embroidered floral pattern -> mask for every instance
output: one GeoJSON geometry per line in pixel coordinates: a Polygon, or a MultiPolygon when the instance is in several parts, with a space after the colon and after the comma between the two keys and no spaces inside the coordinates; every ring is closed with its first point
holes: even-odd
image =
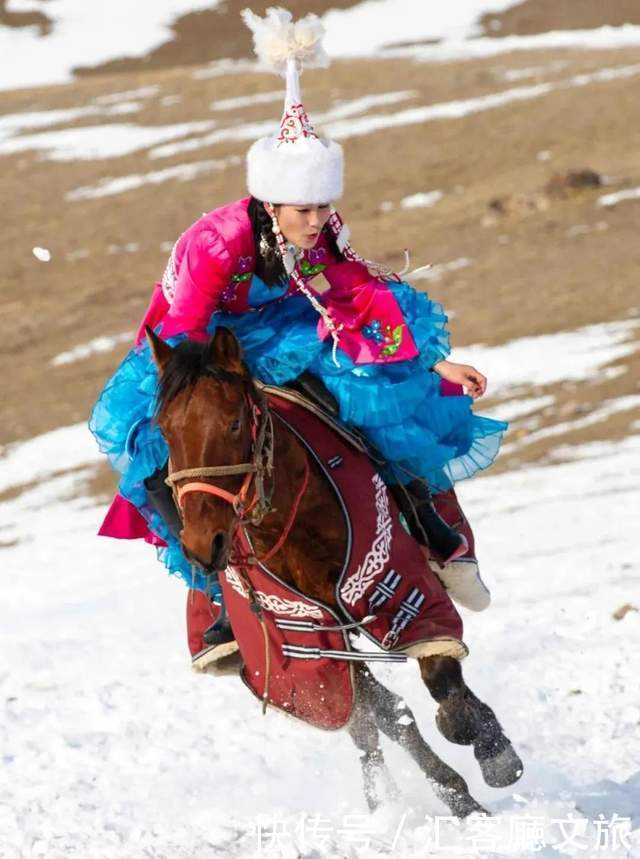
{"type": "Polygon", "coordinates": [[[236,289],[237,283],[233,279],[224,289],[221,295],[221,300],[228,303],[236,299],[236,289]]]}
{"type": "Polygon", "coordinates": [[[311,277],[323,271],[327,265],[321,264],[312,265],[308,259],[304,258],[300,262],[300,269],[304,277],[311,277]]]}
{"type": "Polygon", "coordinates": [[[248,280],[252,277],[253,271],[253,256],[240,256],[238,263],[238,271],[232,275],[232,282],[235,283],[243,282],[248,280]]]}
{"type": "Polygon", "coordinates": [[[304,277],[312,277],[317,274],[322,272],[327,266],[325,261],[326,256],[326,252],[324,248],[313,248],[308,251],[308,259],[306,255],[299,261],[299,265],[301,272],[304,277]]]}
{"type": "Polygon", "coordinates": [[[362,333],[365,338],[372,341],[376,346],[382,346],[379,354],[383,357],[392,357],[399,349],[403,340],[403,334],[404,324],[397,325],[394,329],[389,323],[383,326],[380,320],[374,320],[369,324],[362,326],[362,333]]]}
{"type": "Polygon", "coordinates": [[[301,137],[318,139],[318,136],[312,126],[302,103],[288,106],[281,123],[278,139],[280,145],[284,143],[294,142],[301,137]]]}
{"type": "Polygon", "coordinates": [[[161,280],[162,289],[165,299],[170,306],[175,296],[175,287],[177,279],[176,264],[176,255],[177,241],[173,247],[166,267],[161,280]]]}
{"type": "Polygon", "coordinates": [[[372,340],[377,345],[384,343],[384,336],[381,330],[381,324],[379,320],[373,320],[371,324],[363,326],[362,330],[363,336],[367,339],[372,340]]]}
{"type": "Polygon", "coordinates": [[[402,345],[404,324],[400,324],[392,330],[390,325],[385,325],[385,342],[387,345],[381,351],[382,356],[387,357],[394,355],[402,345]]]}

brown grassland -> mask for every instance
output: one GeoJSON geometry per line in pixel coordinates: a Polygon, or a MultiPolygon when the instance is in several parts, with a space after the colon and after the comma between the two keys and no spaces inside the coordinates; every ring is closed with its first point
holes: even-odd
{"type": "MultiPolygon", "coordinates": [[[[594,323],[624,319],[640,313],[640,198],[604,208],[595,203],[602,193],[640,186],[640,105],[637,96],[640,74],[556,89],[547,94],[453,119],[399,126],[344,140],[348,190],[340,209],[351,226],[355,246],[364,254],[398,268],[402,265],[402,247],[411,248],[413,266],[469,258],[472,264],[433,281],[416,281],[455,314],[451,324],[453,344],[500,344],[514,338],[568,330],[594,323]],[[431,208],[402,209],[398,202],[407,195],[438,189],[445,195],[431,208]],[[592,169],[603,185],[566,182],[568,171],[592,169]],[[389,212],[379,209],[382,200],[396,204],[389,212]]],[[[184,182],[172,180],[97,199],[68,201],[68,192],[112,177],[141,174],[204,159],[244,156],[249,141],[223,143],[164,158],[150,158],[147,150],[104,160],[51,161],[35,150],[0,156],[0,200],[2,411],[0,442],[5,444],[85,419],[99,390],[129,346],[123,343],[111,351],[58,367],[49,365],[55,355],[98,336],[118,334],[135,328],[168,255],[167,246],[201,213],[245,194],[243,163],[184,182]],[[49,248],[52,260],[45,264],[32,255],[34,245],[49,248]]],[[[154,85],[159,88],[139,112],[121,117],[86,117],[56,128],[119,122],[148,126],[211,120],[230,125],[276,117],[280,105],[272,103],[213,114],[208,106],[213,100],[274,90],[280,82],[260,73],[194,76],[194,64],[221,56],[247,56],[248,41],[235,24],[205,41],[202,23],[184,32],[193,49],[184,56],[171,42],[160,59],[115,63],[66,85],[0,93],[1,114],[85,106],[102,95],[154,85]]],[[[529,51],[465,62],[422,63],[407,59],[338,61],[329,69],[304,76],[305,100],[311,117],[338,102],[373,93],[415,90],[415,98],[374,110],[376,114],[485,95],[638,63],[636,49],[529,51]],[[537,68],[522,80],[505,80],[505,70],[537,68]]],[[[538,426],[553,426],[588,414],[606,401],[638,392],[640,356],[621,359],[619,374],[600,374],[586,381],[528,389],[526,395],[555,394],[556,406],[537,415],[538,426]]],[[[500,459],[496,468],[512,468],[524,461],[544,461],[553,446],[622,437],[636,428],[640,411],[638,407],[514,450],[500,459]]],[[[602,4],[550,3],[536,7],[546,9],[543,27],[527,2],[501,16],[501,33],[549,30],[556,6],[565,6],[564,26],[596,26],[602,4]]],[[[607,15],[632,20],[635,3],[607,5],[607,15]]],[[[96,480],[96,492],[113,485],[105,469],[96,480]]],[[[511,438],[525,438],[530,429],[515,422],[511,438]]],[[[485,408],[492,406],[490,388],[485,408]]]]}

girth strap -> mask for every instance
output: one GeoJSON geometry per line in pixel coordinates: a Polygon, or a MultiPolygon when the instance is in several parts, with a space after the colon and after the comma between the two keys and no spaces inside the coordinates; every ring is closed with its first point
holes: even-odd
{"type": "Polygon", "coordinates": [[[312,659],[317,660],[323,658],[359,662],[379,661],[380,662],[406,662],[408,658],[405,654],[397,653],[371,652],[332,650],[289,644],[282,644],[282,651],[283,655],[293,658],[312,659]]]}

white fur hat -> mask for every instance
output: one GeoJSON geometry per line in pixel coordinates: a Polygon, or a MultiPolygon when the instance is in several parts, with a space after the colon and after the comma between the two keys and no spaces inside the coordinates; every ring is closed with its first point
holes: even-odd
{"type": "Polygon", "coordinates": [[[260,138],[251,147],[247,156],[247,182],[249,194],[265,202],[288,204],[325,204],[339,199],[343,192],[343,151],[339,144],[319,137],[310,122],[302,103],[299,78],[303,67],[328,67],[329,60],[320,43],[325,30],[317,15],[310,14],[294,23],[290,12],[280,7],[269,7],[264,19],[247,9],[242,12],[243,19],[253,34],[255,52],[261,62],[286,78],[284,112],[277,136],[260,138]]]}

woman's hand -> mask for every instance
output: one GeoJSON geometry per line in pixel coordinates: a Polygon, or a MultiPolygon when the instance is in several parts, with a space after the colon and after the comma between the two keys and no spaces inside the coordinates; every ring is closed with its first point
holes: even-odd
{"type": "Polygon", "coordinates": [[[459,364],[444,360],[434,365],[433,369],[444,379],[448,380],[452,383],[461,385],[466,389],[468,394],[474,399],[481,397],[486,391],[487,380],[485,376],[473,367],[468,365],[459,364]]]}

